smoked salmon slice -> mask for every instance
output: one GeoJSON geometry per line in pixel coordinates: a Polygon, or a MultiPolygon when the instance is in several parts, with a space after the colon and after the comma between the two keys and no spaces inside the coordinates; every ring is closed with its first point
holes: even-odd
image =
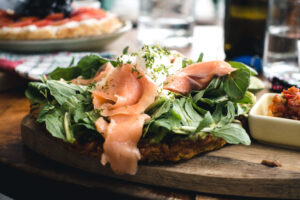
{"type": "Polygon", "coordinates": [[[105,141],[103,145],[103,152],[101,159],[101,163],[104,165],[109,162],[114,172],[118,174],[122,174],[127,173],[132,175],[136,174],[137,170],[137,165],[138,161],[141,157],[137,144],[140,139],[145,121],[151,119],[147,114],[128,115],[118,114],[110,117],[110,123],[105,122],[104,118],[99,118],[96,122],[97,130],[103,132],[104,134],[105,141]]]}
{"type": "Polygon", "coordinates": [[[97,82],[97,86],[96,90],[92,92],[93,104],[95,109],[100,109],[102,117],[103,116],[107,118],[100,117],[95,123],[97,131],[102,134],[105,139],[103,146],[103,153],[101,159],[102,164],[110,163],[111,167],[115,173],[122,174],[127,173],[132,175],[136,173],[138,160],[141,158],[140,153],[137,147],[137,144],[140,139],[145,121],[150,119],[149,115],[144,114],[145,109],[153,103],[157,94],[157,86],[135,65],[127,64],[113,68],[106,68],[105,76],[101,81],[97,82]]]}
{"type": "Polygon", "coordinates": [[[84,79],[81,77],[79,77],[75,79],[71,80],[72,83],[78,85],[88,85],[88,84],[101,81],[108,73],[113,71],[114,68],[110,62],[107,62],[107,63],[100,67],[98,71],[96,73],[94,77],[90,79],[84,79]]]}
{"type": "Polygon", "coordinates": [[[113,72],[98,84],[95,92],[93,92],[93,100],[94,108],[101,110],[101,116],[110,116],[118,114],[125,114],[129,115],[134,114],[139,114],[143,113],[148,106],[153,103],[157,94],[157,88],[155,84],[144,74],[142,70],[138,69],[135,65],[127,64],[120,67],[115,68],[113,72]]]}
{"type": "Polygon", "coordinates": [[[229,74],[236,70],[230,66],[230,64],[224,61],[211,61],[209,62],[202,62],[193,64],[183,69],[178,73],[174,75],[167,78],[164,82],[164,86],[163,88],[167,90],[185,95],[194,90],[200,90],[205,88],[213,78],[215,76],[223,76],[229,74]]]}

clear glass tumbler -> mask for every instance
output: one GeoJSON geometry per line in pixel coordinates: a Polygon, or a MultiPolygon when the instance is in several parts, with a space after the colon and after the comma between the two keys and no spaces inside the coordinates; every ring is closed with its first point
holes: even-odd
{"type": "Polygon", "coordinates": [[[265,40],[263,64],[264,68],[264,74],[269,78],[277,77],[290,83],[300,86],[300,17],[300,0],[269,0],[268,14],[266,35],[265,40]]]}
{"type": "Polygon", "coordinates": [[[168,47],[185,47],[190,43],[193,32],[194,18],[194,0],[140,0],[140,12],[138,20],[138,39],[144,44],[152,45],[157,44],[168,47]]]}

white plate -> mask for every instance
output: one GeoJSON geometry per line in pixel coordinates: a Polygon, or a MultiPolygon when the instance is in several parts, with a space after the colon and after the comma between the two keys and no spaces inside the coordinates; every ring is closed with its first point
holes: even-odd
{"type": "Polygon", "coordinates": [[[96,49],[100,49],[113,41],[132,28],[132,23],[129,21],[125,21],[123,27],[118,30],[118,31],[108,34],[90,37],[75,38],[69,39],[45,40],[5,40],[7,41],[0,40],[0,49],[2,50],[18,52],[27,53],[32,53],[36,52],[41,53],[41,52],[62,51],[88,51],[96,49]]]}
{"type": "Polygon", "coordinates": [[[296,120],[289,119],[277,117],[268,116],[268,108],[275,94],[276,93],[265,93],[259,100],[251,110],[249,114],[249,126],[252,137],[260,141],[286,147],[293,148],[300,148],[300,121],[296,120]]]}

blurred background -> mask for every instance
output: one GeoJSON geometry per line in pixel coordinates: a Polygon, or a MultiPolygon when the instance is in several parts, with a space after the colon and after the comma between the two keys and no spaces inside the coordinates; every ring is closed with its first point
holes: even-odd
{"type": "MultiPolygon", "coordinates": [[[[139,15],[139,0],[99,0],[101,1],[93,0],[73,0],[82,5],[87,5],[94,4],[100,2],[101,6],[103,9],[111,11],[116,14],[125,19],[131,20],[136,23],[139,15]]],[[[196,4],[195,5],[196,21],[200,24],[212,24],[221,23],[222,18],[224,14],[224,5],[225,0],[195,0],[196,4]]],[[[14,9],[20,3],[24,2],[24,0],[9,0],[11,1],[4,0],[0,0],[0,9],[14,9]]]]}
{"type": "MultiPolygon", "coordinates": [[[[33,6],[37,6],[36,12],[43,12],[45,5],[55,6],[57,4],[63,5],[61,10],[69,10],[65,5],[72,4],[73,10],[82,7],[100,8],[119,17],[122,21],[124,26],[116,32],[97,39],[87,38],[84,42],[81,37],[68,43],[62,40],[50,43],[46,46],[35,41],[24,43],[0,41],[0,48],[5,53],[33,53],[37,54],[63,51],[96,52],[110,53],[110,56],[121,54],[121,49],[128,45],[134,50],[138,50],[143,45],[153,45],[157,44],[181,51],[189,57],[196,59],[200,53],[204,53],[204,60],[232,60],[242,62],[254,68],[271,80],[275,77],[290,85],[300,85],[300,63],[299,59],[300,45],[299,39],[300,31],[300,0],[293,1],[287,0],[281,2],[277,0],[179,0],[76,0],[41,1],[31,0],[33,6]]],[[[19,6],[27,0],[0,0],[0,9],[13,10],[19,13],[26,13],[26,8],[19,6]]],[[[5,57],[15,57],[16,55],[1,54],[5,57]]]]}

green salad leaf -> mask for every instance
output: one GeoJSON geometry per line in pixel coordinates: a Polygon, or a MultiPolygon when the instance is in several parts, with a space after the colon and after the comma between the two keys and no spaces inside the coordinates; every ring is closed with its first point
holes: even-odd
{"type": "Polygon", "coordinates": [[[243,98],[246,92],[250,82],[250,74],[247,70],[237,69],[237,70],[233,72],[225,79],[224,84],[224,90],[226,93],[230,98],[238,100],[243,98]]]}
{"type": "MultiPolygon", "coordinates": [[[[234,123],[236,117],[240,113],[236,112],[234,103],[230,101],[224,102],[216,105],[213,114],[208,109],[205,114],[201,114],[193,107],[192,102],[192,98],[182,97],[173,101],[172,100],[170,108],[168,112],[164,109],[164,113],[150,123],[147,128],[147,134],[142,135],[145,139],[149,138],[150,141],[158,143],[160,142],[169,135],[187,137],[199,134],[203,137],[208,134],[212,134],[216,137],[221,137],[227,142],[231,144],[235,144],[240,143],[248,145],[250,144],[250,140],[248,135],[242,127],[238,124],[234,123]],[[233,128],[233,133],[230,133],[230,128],[233,128]]],[[[165,108],[164,103],[160,106],[165,108]]],[[[167,99],[166,102],[170,103],[167,99]]]]}
{"type": "Polygon", "coordinates": [[[37,121],[41,123],[44,122],[45,122],[46,128],[52,135],[53,136],[61,139],[65,141],[66,141],[66,137],[64,131],[64,126],[63,122],[64,122],[63,116],[64,118],[64,113],[62,109],[60,109],[57,107],[50,104],[48,104],[43,107],[38,116],[37,121]]]}
{"type": "Polygon", "coordinates": [[[44,80],[44,83],[30,83],[26,95],[32,102],[43,103],[40,107],[41,109],[37,118],[38,123],[45,123],[47,130],[54,136],[66,142],[73,143],[80,132],[84,131],[89,134],[99,135],[96,131],[94,123],[100,116],[99,111],[93,109],[91,94],[89,91],[87,86],[80,86],[62,81],[52,80],[44,80]]]}
{"type": "Polygon", "coordinates": [[[234,61],[230,61],[228,62],[231,66],[232,67],[238,69],[242,69],[247,71],[249,72],[251,76],[255,76],[258,75],[257,71],[253,68],[243,63],[234,61]]]}
{"type": "Polygon", "coordinates": [[[25,95],[29,100],[31,104],[36,104],[34,103],[40,104],[44,104],[45,102],[45,98],[47,98],[49,91],[46,85],[46,84],[39,82],[30,82],[26,91],[25,90],[25,95]]]}
{"type": "Polygon", "coordinates": [[[255,102],[255,96],[250,92],[248,90],[251,74],[254,74],[245,66],[234,63],[237,69],[236,71],[227,76],[221,77],[216,77],[210,82],[206,88],[200,91],[193,91],[187,96],[180,96],[172,100],[161,98],[151,106],[153,110],[148,110],[147,112],[152,117],[150,123],[147,124],[144,130],[143,138],[148,139],[152,142],[161,142],[164,140],[172,138],[188,138],[197,135],[201,136],[202,138],[209,134],[222,138],[228,143],[233,144],[242,143],[240,144],[250,145],[250,139],[248,135],[236,118],[240,115],[247,115],[251,107],[255,102]],[[155,114],[154,110],[155,110],[160,114],[155,114]]]}
{"type": "Polygon", "coordinates": [[[251,143],[251,141],[248,135],[241,125],[239,124],[234,123],[230,123],[223,126],[217,127],[211,130],[211,133],[216,137],[220,137],[224,139],[227,143],[232,144],[239,144],[250,145],[251,143]]]}
{"type": "Polygon", "coordinates": [[[101,66],[108,62],[110,62],[113,66],[117,66],[117,62],[112,60],[95,55],[88,55],[84,57],[77,63],[77,65],[76,66],[72,66],[73,62],[70,66],[66,68],[59,67],[50,73],[49,73],[48,77],[49,79],[58,80],[62,78],[63,79],[67,81],[71,80],[78,77],[78,76],[82,76],[83,79],[89,79],[93,77],[101,66]]]}

